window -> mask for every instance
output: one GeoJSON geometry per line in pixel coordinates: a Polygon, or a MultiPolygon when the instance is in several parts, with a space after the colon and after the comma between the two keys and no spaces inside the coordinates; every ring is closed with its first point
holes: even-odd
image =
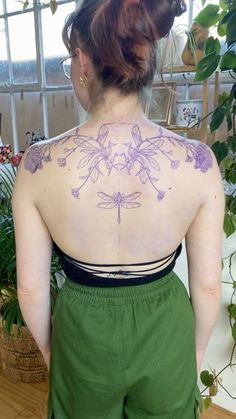
{"type": "Polygon", "coordinates": [[[64,76],[60,60],[68,55],[61,38],[61,32],[66,16],[74,10],[76,1],[72,0],[59,0],[57,12],[53,16],[47,3],[40,4],[36,0],[22,13],[22,3],[16,0],[0,0],[0,112],[2,116],[2,136],[4,143],[12,143],[14,147],[14,152],[26,149],[26,131],[34,131],[44,135],[48,138],[54,136],[78,123],[79,119],[77,103],[74,99],[72,90],[69,80],[64,76]],[[59,116],[56,118],[58,106],[59,116]],[[55,118],[52,123],[51,114],[55,118]],[[56,119],[61,122],[55,124],[56,119]]]}

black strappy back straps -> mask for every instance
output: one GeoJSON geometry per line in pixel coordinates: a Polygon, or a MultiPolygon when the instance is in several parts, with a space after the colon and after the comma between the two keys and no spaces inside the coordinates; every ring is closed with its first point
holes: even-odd
{"type": "Polygon", "coordinates": [[[180,244],[176,250],[168,256],[158,260],[150,262],[122,264],[96,264],[79,261],[66,254],[59,248],[54,241],[54,248],[60,259],[62,267],[67,277],[73,281],[85,285],[99,287],[112,287],[134,285],[142,284],[154,281],[166,275],[173,270],[176,260],[180,254],[182,249],[182,244],[180,244]],[[160,262],[164,262],[158,267],[154,266],[147,269],[137,270],[124,270],[126,269],[107,270],[107,268],[137,267],[154,265],[160,262]],[[171,259],[171,262],[161,270],[151,274],[150,272],[167,264],[171,259]],[[98,276],[107,274],[107,277],[98,276]],[[117,277],[122,275],[122,278],[117,277]],[[113,276],[112,278],[108,276],[113,276]]]}

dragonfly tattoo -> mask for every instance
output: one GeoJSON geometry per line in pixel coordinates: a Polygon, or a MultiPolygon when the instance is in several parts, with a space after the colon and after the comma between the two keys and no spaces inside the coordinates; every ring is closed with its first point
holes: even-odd
{"type": "Polygon", "coordinates": [[[99,208],[106,209],[112,209],[116,207],[118,211],[117,221],[119,225],[121,222],[121,208],[130,209],[137,208],[141,206],[142,205],[138,202],[134,202],[134,199],[135,200],[141,196],[141,192],[137,192],[127,195],[123,194],[125,193],[117,192],[112,195],[109,195],[105,193],[101,192],[96,193],[100,198],[104,200],[106,202],[101,202],[97,204],[98,209],[99,208]]]}

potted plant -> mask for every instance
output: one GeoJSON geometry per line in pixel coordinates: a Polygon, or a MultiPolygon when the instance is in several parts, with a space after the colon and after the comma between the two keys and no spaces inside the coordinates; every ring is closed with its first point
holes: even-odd
{"type": "MultiPolygon", "coordinates": [[[[218,105],[212,113],[210,125],[211,132],[217,130],[225,120],[227,125],[227,138],[222,141],[215,142],[212,147],[220,167],[225,185],[226,197],[224,224],[224,230],[227,237],[231,236],[236,230],[236,123],[235,119],[236,111],[236,55],[235,51],[236,41],[236,4],[235,0],[220,0],[218,5],[209,4],[202,10],[196,18],[195,22],[207,28],[217,26],[218,37],[210,36],[206,43],[206,55],[197,65],[195,81],[201,81],[211,76],[219,66],[221,71],[227,71],[232,78],[232,85],[229,93],[223,92],[218,98],[218,105]],[[225,38],[225,45],[222,53],[221,37],[225,38]]],[[[204,400],[205,409],[212,403],[212,396],[217,395],[218,387],[221,386],[231,398],[236,399],[226,387],[222,385],[221,378],[222,372],[229,368],[236,366],[235,358],[236,352],[236,282],[232,274],[232,261],[236,250],[228,256],[229,262],[229,281],[226,282],[232,286],[230,300],[228,305],[229,325],[231,330],[232,342],[232,348],[229,360],[225,366],[218,372],[205,370],[201,374],[202,383],[206,386],[203,391],[203,395],[208,388],[208,394],[204,400]]]]}
{"type": "MultiPolygon", "coordinates": [[[[1,345],[2,369],[4,374],[15,381],[30,382],[36,382],[43,381],[47,378],[48,374],[47,368],[42,355],[38,347],[24,321],[19,305],[17,294],[16,265],[16,256],[14,232],[13,220],[11,203],[12,191],[21,155],[11,157],[11,165],[4,165],[4,170],[0,170],[0,181],[3,187],[1,192],[0,201],[0,295],[1,302],[0,307],[1,335],[1,345]]],[[[59,289],[57,281],[56,274],[61,270],[58,258],[53,251],[51,271],[51,312],[53,313],[55,302],[59,289]]]]}
{"type": "Polygon", "coordinates": [[[187,36],[187,41],[182,53],[182,60],[185,65],[190,66],[196,66],[200,60],[204,57],[205,53],[205,49],[206,41],[208,37],[208,28],[205,27],[195,22],[191,26],[190,30],[186,30],[185,32],[187,36]]]}

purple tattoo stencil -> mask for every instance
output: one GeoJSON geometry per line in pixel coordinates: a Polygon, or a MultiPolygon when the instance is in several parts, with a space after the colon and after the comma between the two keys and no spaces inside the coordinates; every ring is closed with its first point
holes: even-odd
{"type": "MultiPolygon", "coordinates": [[[[89,181],[96,183],[102,175],[108,176],[114,171],[125,172],[129,175],[137,176],[142,184],[149,183],[155,189],[157,201],[163,201],[166,192],[158,187],[159,178],[155,176],[155,172],[160,172],[160,158],[161,156],[168,160],[172,169],[177,170],[181,162],[173,158],[173,147],[178,146],[185,149],[186,155],[185,163],[194,163],[194,168],[204,173],[208,171],[212,166],[212,157],[210,152],[205,144],[189,140],[173,135],[159,127],[157,135],[149,138],[143,138],[141,131],[138,125],[133,125],[131,129],[131,139],[129,142],[117,143],[108,140],[109,128],[109,124],[103,124],[96,137],[80,135],[78,128],[75,133],[76,134],[65,137],[62,142],[57,140],[47,144],[41,144],[33,146],[29,151],[26,157],[25,164],[25,169],[33,173],[43,168],[43,162],[47,162],[51,161],[51,148],[59,144],[64,145],[68,140],[72,140],[75,145],[68,147],[64,147],[64,153],[62,157],[58,158],[57,163],[60,167],[65,167],[70,156],[77,150],[80,154],[77,167],[82,172],[82,176],[79,176],[80,182],[78,186],[71,189],[72,196],[79,200],[81,190],[89,181]],[[172,146],[168,151],[168,144],[172,146]]],[[[117,201],[119,195],[115,195],[117,201]]]]}
{"type": "Polygon", "coordinates": [[[134,200],[140,197],[142,193],[138,192],[137,192],[127,195],[123,193],[118,192],[111,195],[101,192],[99,192],[96,194],[106,202],[101,202],[97,204],[98,209],[99,208],[108,209],[112,209],[116,207],[117,207],[118,212],[117,221],[119,225],[121,222],[121,208],[130,209],[137,208],[141,206],[141,204],[137,202],[134,202],[134,200]]]}
{"type": "MultiPolygon", "coordinates": [[[[33,174],[38,170],[43,168],[43,162],[48,162],[52,161],[51,154],[51,150],[52,148],[57,146],[58,144],[58,140],[54,140],[47,144],[37,144],[31,147],[27,153],[25,160],[25,170],[27,170],[31,173],[33,174]]],[[[72,136],[65,136],[67,137],[63,138],[62,144],[69,140],[72,136]]],[[[76,134],[78,135],[78,130],[76,130],[76,134]]]]}

